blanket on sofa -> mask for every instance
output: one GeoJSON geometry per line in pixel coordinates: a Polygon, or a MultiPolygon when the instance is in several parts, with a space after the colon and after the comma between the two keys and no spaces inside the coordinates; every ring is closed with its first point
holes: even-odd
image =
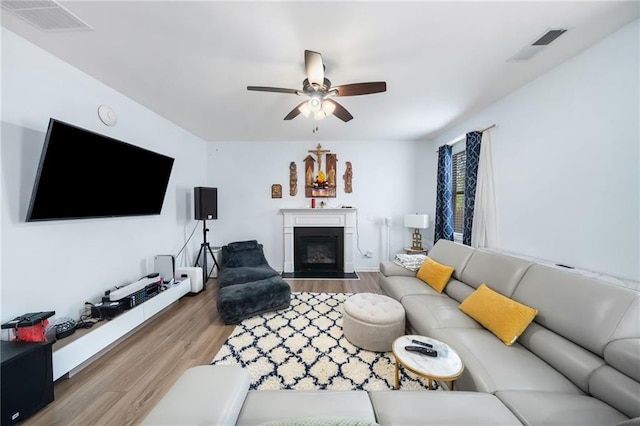
{"type": "Polygon", "coordinates": [[[415,271],[419,270],[422,265],[428,256],[421,254],[410,255],[412,254],[396,254],[394,259],[394,263],[407,269],[415,272],[415,271]]]}

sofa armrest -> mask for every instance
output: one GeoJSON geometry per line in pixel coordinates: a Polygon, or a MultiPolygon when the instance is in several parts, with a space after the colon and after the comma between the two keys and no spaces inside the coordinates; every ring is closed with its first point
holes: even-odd
{"type": "Polygon", "coordinates": [[[367,392],[362,390],[354,391],[319,390],[253,390],[248,393],[245,404],[237,421],[237,426],[256,426],[264,423],[277,421],[302,419],[316,417],[330,417],[344,419],[353,419],[353,423],[362,422],[375,422],[375,415],[367,392]]]}
{"type": "Polygon", "coordinates": [[[204,424],[221,425],[235,425],[250,386],[250,377],[248,372],[240,367],[219,365],[220,366],[203,365],[187,369],[143,421],[141,425],[200,425],[204,424]]]}
{"type": "Polygon", "coordinates": [[[416,271],[412,271],[401,266],[391,261],[384,261],[380,263],[380,273],[387,277],[392,276],[403,276],[416,277],[416,271]]]}

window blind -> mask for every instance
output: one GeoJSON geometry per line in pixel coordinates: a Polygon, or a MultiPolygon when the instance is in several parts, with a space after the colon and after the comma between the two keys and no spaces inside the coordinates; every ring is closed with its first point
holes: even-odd
{"type": "Polygon", "coordinates": [[[452,160],[453,202],[454,224],[454,233],[463,233],[464,224],[465,180],[466,153],[464,150],[453,155],[452,160]]]}

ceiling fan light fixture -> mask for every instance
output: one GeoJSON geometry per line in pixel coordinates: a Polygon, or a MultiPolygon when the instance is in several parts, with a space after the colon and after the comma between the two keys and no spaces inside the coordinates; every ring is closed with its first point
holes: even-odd
{"type": "Polygon", "coordinates": [[[258,86],[247,86],[247,90],[254,91],[293,94],[307,97],[284,117],[284,120],[290,120],[301,114],[307,118],[311,116],[316,120],[322,120],[331,114],[346,123],[354,118],[342,105],[329,97],[340,97],[364,95],[386,92],[386,81],[354,83],[332,87],[331,81],[324,76],[325,67],[321,55],[317,52],[305,50],[305,67],[306,77],[302,83],[302,90],[276,87],[258,86]]]}
{"type": "Polygon", "coordinates": [[[307,104],[310,110],[310,111],[315,113],[320,111],[322,108],[322,101],[321,96],[316,95],[312,95],[307,104]]]}
{"type": "Polygon", "coordinates": [[[327,115],[331,115],[335,111],[336,107],[334,103],[327,101],[323,101],[322,104],[322,111],[327,115]]]}
{"type": "Polygon", "coordinates": [[[329,114],[322,110],[319,111],[314,113],[314,120],[318,121],[323,119],[327,117],[329,114]]]}
{"type": "Polygon", "coordinates": [[[305,117],[309,117],[311,111],[309,107],[308,102],[306,102],[302,104],[298,109],[305,117]]]}

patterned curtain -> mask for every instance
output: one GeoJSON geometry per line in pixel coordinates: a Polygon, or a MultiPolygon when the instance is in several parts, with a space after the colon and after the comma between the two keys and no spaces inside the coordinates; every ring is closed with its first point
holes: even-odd
{"type": "Polygon", "coordinates": [[[441,238],[448,240],[453,241],[453,219],[452,196],[452,147],[448,145],[444,145],[439,148],[438,155],[437,188],[437,194],[435,220],[434,229],[434,244],[441,238]]]}
{"type": "Polygon", "coordinates": [[[465,200],[464,217],[463,244],[467,245],[471,245],[471,238],[474,214],[478,167],[480,155],[482,133],[475,131],[466,134],[466,158],[465,181],[465,200]]]}

